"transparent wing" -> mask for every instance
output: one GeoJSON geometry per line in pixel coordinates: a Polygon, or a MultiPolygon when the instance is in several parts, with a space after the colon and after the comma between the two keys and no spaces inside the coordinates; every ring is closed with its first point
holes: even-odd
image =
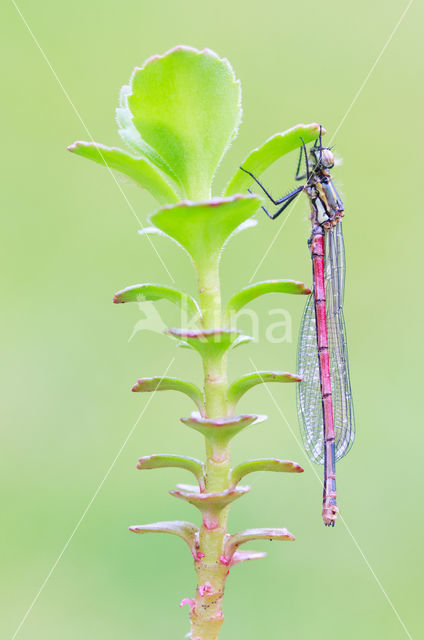
{"type": "Polygon", "coordinates": [[[322,464],[324,459],[323,422],[319,367],[317,343],[315,313],[313,293],[311,294],[306,304],[301,323],[298,346],[297,367],[298,374],[302,377],[302,381],[297,386],[298,419],[303,443],[308,456],[313,462],[322,464]]]}
{"type": "Polygon", "coordinates": [[[342,458],[349,450],[353,443],[355,435],[355,423],[351,389],[346,332],[343,310],[345,282],[345,257],[342,227],[342,222],[339,222],[331,232],[326,233],[326,258],[325,267],[327,310],[327,325],[329,345],[330,371],[331,375],[335,434],[336,460],[342,458]]]}
{"type": "MultiPolygon", "coordinates": [[[[335,435],[335,448],[336,460],[341,459],[349,450],[353,442],[355,433],[354,414],[352,399],[348,361],[346,334],[343,312],[345,273],[344,247],[341,221],[334,229],[326,234],[325,279],[326,284],[327,324],[335,435]]],[[[315,316],[313,293],[307,301],[300,328],[297,365],[302,381],[298,386],[298,416],[301,433],[306,452],[313,463],[324,464],[324,434],[315,316]]]]}

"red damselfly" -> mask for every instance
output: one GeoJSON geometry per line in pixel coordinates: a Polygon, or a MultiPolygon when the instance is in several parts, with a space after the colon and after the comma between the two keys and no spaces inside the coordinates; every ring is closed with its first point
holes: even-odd
{"type": "Polygon", "coordinates": [[[257,183],[273,204],[282,206],[272,215],[263,207],[268,216],[273,219],[279,216],[302,190],[308,197],[311,208],[312,233],[308,241],[312,259],[313,281],[313,291],[307,302],[301,323],[298,347],[298,371],[303,380],[298,386],[298,412],[300,428],[305,449],[312,462],[324,465],[324,480],[322,518],[326,526],[333,526],[338,514],[335,463],[348,452],[353,442],[355,433],[354,415],[349,372],[346,333],[343,311],[345,279],[345,255],[342,229],[343,203],[332,182],[330,170],[334,165],[334,155],[330,148],[322,146],[322,132],[308,154],[303,139],[295,180],[306,179],[306,183],[276,201],[253,174],[243,168],[257,183]],[[299,175],[303,157],[307,173],[299,175]]]}

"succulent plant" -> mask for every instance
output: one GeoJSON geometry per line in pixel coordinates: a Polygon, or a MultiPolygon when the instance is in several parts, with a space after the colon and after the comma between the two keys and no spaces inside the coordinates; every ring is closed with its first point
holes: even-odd
{"type": "MultiPolygon", "coordinates": [[[[244,430],[263,421],[267,417],[254,414],[237,414],[237,403],[244,394],[260,382],[294,383],[301,379],[295,374],[278,371],[255,371],[229,383],[227,376],[227,359],[232,349],[249,341],[236,327],[237,312],[259,296],[270,293],[303,295],[311,292],[303,283],[292,280],[270,280],[251,285],[234,294],[224,307],[221,298],[219,267],[222,250],[232,235],[254,224],[253,217],[262,204],[260,197],[247,192],[252,178],[238,168],[222,195],[212,197],[213,178],[221,159],[237,133],[241,118],[241,89],[230,64],[211,51],[179,46],[160,56],[151,57],[141,68],[135,68],[129,83],[122,88],[117,115],[120,134],[128,151],[91,142],[76,142],[69,147],[70,151],[125,174],[151,193],[162,207],[150,216],[150,225],[143,233],[159,233],[176,242],[190,257],[197,276],[198,300],[177,289],[159,284],[140,284],[127,287],[115,295],[114,303],[167,300],[180,307],[186,325],[168,329],[168,335],[199,355],[203,363],[204,381],[198,386],[182,379],[166,377],[140,378],[131,390],[138,392],[181,391],[193,401],[195,411],[181,423],[204,436],[207,458],[203,461],[178,455],[160,454],[144,456],[138,460],[137,469],[176,467],[190,471],[194,475],[195,485],[179,485],[170,494],[195,506],[201,516],[199,526],[184,521],[168,521],[130,526],[134,533],[167,533],[180,536],[190,548],[197,577],[195,596],[182,601],[190,607],[191,640],[215,640],[223,623],[222,602],[226,579],[232,567],[241,562],[264,557],[264,553],[241,549],[242,545],[257,540],[295,540],[287,529],[252,529],[230,534],[226,526],[231,503],[247,494],[250,487],[239,484],[248,474],[258,471],[299,473],[304,470],[294,462],[274,458],[249,460],[235,467],[231,463],[230,450],[232,439],[244,430]]],[[[243,159],[242,166],[258,175],[283,155],[310,141],[319,137],[319,125],[298,125],[273,136],[243,159]]]]}

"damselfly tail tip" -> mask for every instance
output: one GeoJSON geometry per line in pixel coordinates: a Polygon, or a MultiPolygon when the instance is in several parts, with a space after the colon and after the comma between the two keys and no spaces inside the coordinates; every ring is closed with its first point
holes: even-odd
{"type": "Polygon", "coordinates": [[[325,526],[330,527],[334,527],[336,519],[337,519],[339,511],[336,505],[331,503],[329,504],[324,503],[322,513],[322,518],[325,526]]]}

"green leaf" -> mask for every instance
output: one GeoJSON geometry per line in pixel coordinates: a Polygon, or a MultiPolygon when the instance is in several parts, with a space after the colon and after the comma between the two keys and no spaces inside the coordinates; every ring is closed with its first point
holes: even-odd
{"type": "Polygon", "coordinates": [[[254,195],[242,196],[238,195],[231,198],[218,198],[202,203],[195,203],[184,201],[177,204],[164,207],[151,216],[150,221],[157,228],[176,240],[189,253],[195,264],[204,268],[208,265],[216,263],[220,256],[223,246],[233,231],[254,214],[260,205],[261,201],[259,197],[254,195]]]}
{"type": "Polygon", "coordinates": [[[140,378],[136,384],[132,388],[132,392],[151,392],[167,390],[174,390],[185,394],[193,400],[202,415],[204,414],[204,405],[202,393],[196,385],[173,377],[153,377],[149,378],[140,378]]]}
{"type": "Polygon", "coordinates": [[[224,557],[230,561],[237,548],[241,545],[252,540],[287,540],[294,541],[295,537],[285,528],[273,528],[263,529],[260,528],[256,529],[249,529],[230,536],[227,540],[224,547],[224,557]]]}
{"type": "Polygon", "coordinates": [[[255,340],[254,337],[246,335],[241,335],[231,344],[231,349],[234,349],[244,344],[247,344],[252,342],[255,340]]]}
{"type": "Polygon", "coordinates": [[[231,486],[236,486],[241,479],[248,474],[254,472],[262,472],[267,471],[293,473],[301,473],[305,470],[299,465],[292,461],[269,458],[262,459],[249,460],[235,467],[231,472],[231,486]]]}
{"type": "Polygon", "coordinates": [[[181,521],[167,521],[163,522],[159,522],[143,525],[136,525],[129,527],[130,531],[140,534],[153,533],[166,533],[179,536],[181,538],[185,541],[194,555],[195,555],[197,542],[197,538],[199,531],[198,527],[189,522],[181,521]]]}
{"type": "Polygon", "coordinates": [[[202,462],[194,458],[190,457],[168,454],[153,454],[155,455],[146,456],[139,458],[137,465],[137,469],[146,470],[161,468],[181,468],[191,472],[198,480],[200,489],[204,491],[204,466],[202,462]]]}
{"type": "MultiPolygon", "coordinates": [[[[180,418],[181,422],[197,431],[206,437],[218,451],[224,449],[232,439],[243,430],[251,425],[258,424],[266,420],[267,416],[263,415],[247,414],[218,418],[205,418],[194,412],[187,418],[180,418]]],[[[218,455],[214,459],[219,460],[218,455]]]]}
{"type": "Polygon", "coordinates": [[[278,382],[282,383],[293,382],[301,382],[302,378],[295,374],[285,372],[271,371],[258,371],[247,374],[233,382],[228,389],[227,398],[232,410],[244,394],[253,387],[261,383],[278,382]]]}
{"type": "MultiPolygon", "coordinates": [[[[246,551],[237,551],[233,554],[231,562],[229,564],[233,566],[242,562],[258,559],[262,559],[266,557],[267,554],[264,552],[246,551]]],[[[222,558],[221,561],[222,563],[222,558]]]]}
{"type": "Polygon", "coordinates": [[[201,511],[203,518],[203,522],[208,529],[213,529],[219,527],[219,515],[221,511],[235,500],[245,495],[250,489],[250,487],[244,487],[240,486],[236,488],[227,489],[221,492],[201,493],[193,487],[182,488],[168,492],[173,496],[181,499],[191,504],[201,511]]]}
{"type": "Polygon", "coordinates": [[[130,286],[116,293],[112,302],[116,304],[131,302],[137,302],[167,300],[175,304],[187,315],[188,320],[195,318],[200,321],[200,310],[195,300],[190,296],[172,287],[156,284],[147,283],[130,286]]]}
{"type": "Polygon", "coordinates": [[[304,283],[292,280],[282,279],[274,280],[262,281],[248,286],[244,288],[231,297],[227,304],[226,311],[228,316],[238,312],[243,307],[252,301],[265,294],[272,293],[282,293],[308,295],[312,292],[304,283]]]}
{"type": "Polygon", "coordinates": [[[153,226],[145,227],[137,231],[140,236],[151,236],[153,235],[161,238],[165,238],[169,240],[176,245],[186,254],[188,253],[181,244],[173,238],[159,229],[153,226]]]}
{"type": "MultiPolygon", "coordinates": [[[[179,46],[160,56],[153,56],[140,68],[135,69],[130,81],[131,94],[125,89],[121,98],[124,111],[127,106],[131,113],[133,124],[140,134],[141,138],[163,161],[169,169],[172,177],[177,176],[187,197],[192,200],[209,199],[212,180],[223,155],[237,132],[241,116],[241,95],[240,86],[228,61],[220,58],[210,50],[199,51],[190,47],[179,46]]],[[[125,120],[126,113],[120,113],[120,127],[128,132],[128,125],[125,120]]],[[[129,139],[134,145],[134,136],[130,131],[129,139]]]]}
{"type": "Polygon", "coordinates": [[[236,339],[240,332],[237,330],[227,329],[193,330],[172,328],[166,331],[166,333],[186,343],[197,351],[203,358],[216,357],[222,356],[231,346],[236,339]]]}
{"type": "MultiPolygon", "coordinates": [[[[132,114],[128,106],[128,96],[131,95],[131,86],[125,85],[121,88],[120,97],[120,105],[116,111],[117,121],[120,128],[118,131],[123,141],[134,151],[149,159],[155,165],[170,177],[178,184],[178,177],[155,150],[142,139],[140,134],[134,125],[132,118],[132,114]]],[[[181,190],[181,185],[177,189],[181,198],[185,194],[181,190]]]]}
{"type": "Polygon", "coordinates": [[[237,227],[231,234],[228,239],[229,240],[236,236],[237,235],[241,232],[255,227],[258,225],[258,221],[256,219],[250,218],[244,222],[237,227]]]}
{"type": "MultiPolygon", "coordinates": [[[[116,110],[116,119],[119,127],[118,132],[122,139],[128,146],[132,150],[140,154],[149,156],[150,150],[142,139],[132,120],[131,112],[128,107],[128,96],[131,92],[131,87],[128,85],[123,85],[120,91],[119,106],[116,110]]],[[[155,164],[159,164],[156,161],[155,164]]]]}
{"type": "Polygon", "coordinates": [[[101,144],[90,142],[77,141],[67,148],[71,152],[94,161],[102,165],[118,171],[128,176],[141,186],[150,192],[160,204],[179,202],[179,194],[169,183],[158,169],[145,158],[141,157],[136,157],[118,148],[105,146],[101,144]]]}
{"type": "MultiPolygon", "coordinates": [[[[241,164],[243,168],[249,171],[258,177],[272,164],[284,155],[297,148],[302,145],[301,137],[306,144],[318,138],[320,131],[320,125],[313,123],[308,125],[300,124],[285,131],[274,135],[270,138],[260,147],[253,150],[241,164]]],[[[224,192],[225,197],[238,193],[244,193],[252,183],[253,179],[247,174],[239,168],[234,176],[229,183],[224,192]]],[[[326,133],[325,129],[322,129],[322,134],[326,133]]]]}
{"type": "MultiPolygon", "coordinates": [[[[176,345],[179,348],[191,350],[196,351],[193,346],[183,340],[179,340],[176,345]]],[[[176,337],[171,335],[172,339],[173,338],[176,337]]]]}

